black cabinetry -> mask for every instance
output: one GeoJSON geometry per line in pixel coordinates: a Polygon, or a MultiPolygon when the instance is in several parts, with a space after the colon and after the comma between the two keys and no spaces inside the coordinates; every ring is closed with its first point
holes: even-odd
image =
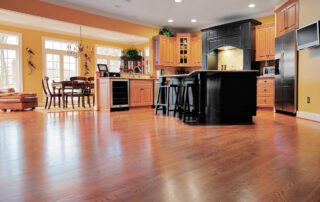
{"type": "Polygon", "coordinates": [[[244,52],[243,56],[244,62],[244,69],[247,70],[255,69],[254,59],[255,53],[255,26],[262,24],[256,20],[250,19],[217,26],[202,30],[202,63],[202,68],[206,70],[208,69],[208,63],[216,62],[216,65],[212,65],[217,67],[217,60],[216,60],[219,48],[226,46],[232,46],[243,50],[244,52]]]}

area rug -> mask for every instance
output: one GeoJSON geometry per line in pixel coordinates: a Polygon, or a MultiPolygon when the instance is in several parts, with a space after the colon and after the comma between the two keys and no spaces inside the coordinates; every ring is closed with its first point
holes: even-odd
{"type": "Polygon", "coordinates": [[[56,107],[56,108],[53,107],[49,109],[45,109],[44,107],[39,107],[35,109],[35,111],[43,113],[58,113],[71,112],[88,111],[94,111],[94,109],[92,108],[86,107],[88,108],[75,108],[73,109],[72,107],[66,108],[60,108],[56,107]]]}

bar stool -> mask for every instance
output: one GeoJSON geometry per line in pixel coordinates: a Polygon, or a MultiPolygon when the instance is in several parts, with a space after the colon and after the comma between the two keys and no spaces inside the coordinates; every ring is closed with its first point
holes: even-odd
{"type": "Polygon", "coordinates": [[[166,115],[170,115],[169,114],[170,111],[174,111],[174,116],[175,114],[177,109],[176,106],[178,102],[177,101],[177,97],[179,89],[179,86],[175,84],[167,84],[159,86],[158,91],[157,101],[155,105],[155,115],[157,115],[158,110],[162,110],[166,111],[166,115]],[[173,99],[173,93],[174,93],[176,97],[176,101],[174,102],[173,101],[171,102],[175,104],[171,104],[172,105],[174,105],[174,109],[170,109],[170,103],[170,98],[173,99]],[[172,93],[172,96],[169,94],[172,93]],[[161,102],[164,100],[164,103],[161,102]],[[171,90],[172,88],[172,92],[171,90]]]}
{"type": "MultiPolygon", "coordinates": [[[[183,115],[183,121],[185,124],[186,120],[186,118],[187,116],[190,121],[190,114],[193,119],[193,114],[191,110],[191,106],[192,107],[194,106],[190,104],[190,99],[189,101],[190,95],[189,93],[191,89],[191,92],[193,92],[195,85],[192,83],[188,83],[185,88],[184,90],[183,99],[183,110],[182,108],[181,118],[183,115]]],[[[192,96],[194,96],[193,93],[192,96]]]]}
{"type": "MultiPolygon", "coordinates": [[[[193,114],[190,108],[194,106],[190,104],[190,91],[194,92],[195,84],[193,83],[188,83],[182,87],[182,102],[180,102],[179,107],[179,116],[180,120],[183,119],[184,124],[186,121],[187,116],[190,121],[191,116],[193,119],[193,114]]],[[[192,95],[193,97],[193,94],[192,95]]]]}

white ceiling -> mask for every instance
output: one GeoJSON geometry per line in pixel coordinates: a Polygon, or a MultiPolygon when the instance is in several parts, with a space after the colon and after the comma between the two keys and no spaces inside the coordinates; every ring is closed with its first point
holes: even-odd
{"type": "MultiPolygon", "coordinates": [[[[14,25],[26,28],[39,30],[43,31],[52,32],[70,35],[79,36],[80,26],[75,24],[59,21],[41,17],[24,14],[6,10],[0,9],[0,24],[14,25]]],[[[95,28],[92,27],[82,26],[82,35],[86,38],[97,39],[105,41],[109,41],[130,44],[138,44],[148,42],[148,38],[141,37],[112,31],[95,28]]]]}
{"type": "Polygon", "coordinates": [[[280,0],[182,0],[182,3],[175,3],[174,0],[43,0],[43,1],[97,14],[147,25],[161,27],[165,26],[179,29],[192,30],[197,30],[211,26],[244,19],[264,16],[272,13],[275,6],[280,0]],[[247,6],[253,2],[257,7],[251,9],[247,6]],[[197,19],[198,23],[193,23],[189,22],[194,18],[197,19]],[[168,23],[168,19],[173,19],[175,23],[168,23]]]}

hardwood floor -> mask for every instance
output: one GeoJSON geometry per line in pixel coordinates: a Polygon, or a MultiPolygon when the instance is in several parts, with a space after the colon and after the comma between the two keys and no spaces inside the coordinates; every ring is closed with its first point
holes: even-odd
{"type": "Polygon", "coordinates": [[[0,201],[183,201],[299,201],[320,201],[320,123],[295,118],[266,111],[259,111],[254,125],[226,126],[188,126],[172,117],[154,116],[151,109],[139,109],[126,112],[116,112],[112,113],[87,111],[66,113],[42,113],[38,112],[8,113],[0,113],[0,201]]]}

